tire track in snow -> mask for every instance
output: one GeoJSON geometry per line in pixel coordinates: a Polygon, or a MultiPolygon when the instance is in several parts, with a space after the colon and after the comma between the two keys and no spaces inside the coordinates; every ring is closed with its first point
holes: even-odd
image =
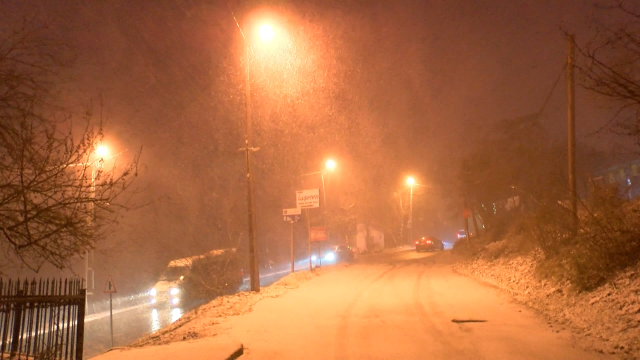
{"type": "MultiPolygon", "coordinates": [[[[423,302],[420,293],[423,276],[428,267],[424,266],[417,277],[413,289],[413,302],[415,311],[418,313],[418,317],[425,331],[430,333],[439,340],[439,343],[445,352],[447,359],[467,359],[471,358],[476,359],[483,359],[477,352],[473,354],[466,354],[465,351],[460,348],[460,344],[452,342],[449,334],[444,333],[439,325],[434,319],[436,317],[432,315],[438,311],[433,310],[438,306],[434,301],[428,301],[429,303],[428,312],[423,302]]],[[[440,324],[445,324],[444,322],[440,322],[440,324]]],[[[433,263],[429,264],[433,266],[433,263]]],[[[450,322],[445,323],[449,324],[450,322]]]]}
{"type": "Polygon", "coordinates": [[[336,341],[334,354],[334,358],[338,360],[348,359],[349,355],[348,351],[349,321],[352,315],[353,309],[367,289],[380,280],[390,272],[396,268],[395,263],[392,267],[384,271],[357,291],[353,298],[349,303],[342,314],[336,333],[336,341]]]}

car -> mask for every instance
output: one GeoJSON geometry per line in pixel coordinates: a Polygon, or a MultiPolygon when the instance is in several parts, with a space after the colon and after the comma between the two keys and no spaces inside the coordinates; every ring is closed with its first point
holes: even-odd
{"type": "Polygon", "coordinates": [[[335,254],[336,262],[347,261],[353,261],[355,258],[355,249],[347,245],[339,245],[337,246],[336,246],[332,249],[334,254],[335,254]]]}
{"type": "MultiPolygon", "coordinates": [[[[356,252],[355,249],[350,246],[346,245],[338,245],[332,247],[324,253],[322,258],[322,262],[331,263],[335,263],[347,261],[354,261],[356,252]]],[[[316,262],[318,259],[317,255],[312,255],[311,260],[316,262]]]]}
{"type": "Polygon", "coordinates": [[[465,238],[466,238],[466,234],[465,230],[459,230],[457,233],[457,237],[458,239],[465,238]]]}
{"type": "MultiPolygon", "coordinates": [[[[172,307],[184,307],[185,301],[190,303],[198,299],[194,299],[194,284],[208,290],[214,290],[218,293],[235,293],[243,282],[244,273],[238,262],[235,248],[214,250],[203,254],[170,261],[157,282],[148,292],[149,302],[153,307],[167,306],[172,307]],[[198,280],[203,278],[202,274],[203,270],[207,275],[208,283],[198,280]],[[189,293],[187,288],[192,288],[189,293]]],[[[197,295],[202,295],[203,291],[198,291],[197,295]]]]}
{"type": "Polygon", "coordinates": [[[423,237],[415,241],[416,251],[418,252],[427,251],[444,250],[444,243],[440,239],[430,236],[426,236],[428,237],[423,237]]]}

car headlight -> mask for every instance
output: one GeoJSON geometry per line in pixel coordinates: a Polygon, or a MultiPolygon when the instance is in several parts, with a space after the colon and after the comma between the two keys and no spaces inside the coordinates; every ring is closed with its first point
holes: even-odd
{"type": "Polygon", "coordinates": [[[312,255],[311,258],[312,261],[316,261],[317,259],[316,255],[312,255]]]}
{"type": "Polygon", "coordinates": [[[154,288],[150,290],[149,293],[150,296],[154,296],[154,298],[157,294],[157,292],[155,288],[154,288]]]}
{"type": "Polygon", "coordinates": [[[177,288],[171,288],[170,291],[170,295],[177,295],[179,293],[179,289],[177,288]]]}
{"type": "Polygon", "coordinates": [[[335,254],[333,253],[328,253],[325,257],[324,259],[328,261],[332,261],[335,260],[335,254]]]}

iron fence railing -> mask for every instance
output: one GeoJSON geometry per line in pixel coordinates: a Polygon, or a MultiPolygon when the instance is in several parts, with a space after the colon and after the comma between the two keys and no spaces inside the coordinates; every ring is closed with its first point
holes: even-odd
{"type": "Polygon", "coordinates": [[[82,359],[83,347],[86,292],[80,279],[46,279],[27,281],[0,280],[0,358],[21,359],[47,360],[60,359],[82,359]]]}

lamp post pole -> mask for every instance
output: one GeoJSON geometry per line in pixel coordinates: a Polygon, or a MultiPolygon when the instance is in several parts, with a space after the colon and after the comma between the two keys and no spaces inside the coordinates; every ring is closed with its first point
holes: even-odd
{"type": "Polygon", "coordinates": [[[257,249],[255,235],[255,226],[254,207],[250,161],[250,153],[252,149],[250,145],[251,125],[251,108],[250,85],[250,58],[249,54],[250,50],[248,42],[246,43],[245,90],[245,149],[247,192],[248,222],[250,269],[250,287],[251,291],[260,292],[259,271],[257,257],[257,249]]]}
{"type": "Polygon", "coordinates": [[[413,240],[412,235],[412,216],[413,200],[412,202],[413,196],[413,184],[411,184],[410,187],[410,192],[409,211],[409,217],[407,225],[408,235],[409,237],[408,242],[409,244],[413,240]]]}
{"type": "Polygon", "coordinates": [[[416,183],[414,178],[412,177],[408,177],[406,181],[406,183],[410,188],[409,210],[409,217],[407,223],[407,230],[409,238],[407,242],[407,243],[411,243],[413,239],[412,230],[412,223],[413,201],[413,188],[416,183]]]}

